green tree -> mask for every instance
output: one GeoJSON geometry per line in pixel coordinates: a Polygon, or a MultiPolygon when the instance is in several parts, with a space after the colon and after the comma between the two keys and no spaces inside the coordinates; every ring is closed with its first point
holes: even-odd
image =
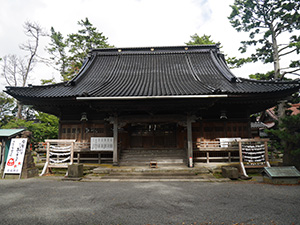
{"type": "Polygon", "coordinates": [[[247,58],[241,59],[236,59],[232,61],[240,66],[247,62],[255,62],[259,60],[265,63],[273,63],[274,67],[274,79],[283,79],[286,74],[294,74],[299,75],[300,65],[299,58],[291,60],[289,66],[285,68],[280,68],[280,60],[284,57],[289,56],[293,53],[299,54],[300,50],[300,36],[295,35],[293,32],[300,29],[300,17],[299,13],[300,7],[300,2],[293,0],[235,0],[233,5],[231,5],[232,11],[228,18],[232,26],[238,31],[249,32],[249,40],[241,42],[243,46],[239,49],[243,54],[247,51],[249,46],[256,46],[256,51],[247,58]],[[279,39],[286,39],[285,42],[279,43],[279,39]],[[289,32],[290,35],[284,35],[289,32]],[[283,38],[288,36],[288,39],[283,38]]]}
{"type": "Polygon", "coordinates": [[[184,44],[189,45],[208,45],[215,44],[220,45],[220,42],[216,42],[212,40],[210,35],[205,35],[204,33],[204,35],[200,37],[196,32],[194,35],[190,36],[191,40],[188,42],[184,44]]]}
{"type": "MultiPolygon", "coordinates": [[[[59,71],[62,77],[64,77],[69,73],[67,72],[68,66],[68,57],[66,51],[67,44],[66,41],[61,33],[56,31],[52,26],[50,31],[51,31],[49,47],[46,49],[51,56],[50,55],[50,60],[54,62],[54,68],[59,71]]],[[[43,84],[50,82],[50,84],[53,80],[52,81],[48,80],[42,81],[43,84]]]]}
{"type": "Polygon", "coordinates": [[[300,168],[300,114],[296,114],[298,115],[293,115],[284,117],[279,125],[279,129],[272,129],[266,132],[271,136],[273,140],[272,143],[273,145],[276,149],[284,151],[283,161],[284,165],[295,165],[299,170],[300,168]]]}
{"type": "Polygon", "coordinates": [[[58,131],[59,119],[55,116],[40,112],[36,112],[35,118],[28,121],[27,120],[19,119],[16,118],[11,120],[5,125],[1,128],[11,129],[12,128],[24,128],[32,132],[32,142],[36,142],[35,143],[44,141],[46,139],[57,139],[58,135],[58,131]]]}
{"type": "Polygon", "coordinates": [[[113,47],[108,44],[107,41],[108,38],[104,36],[102,32],[99,32],[87,18],[83,19],[85,20],[78,21],[78,25],[82,28],[78,30],[78,32],[67,35],[67,38],[64,38],[62,34],[58,32],[52,27],[51,30],[51,41],[47,50],[51,55],[51,59],[54,63],[56,67],[60,72],[63,81],[67,81],[73,78],[78,72],[82,66],[84,59],[87,57],[88,53],[91,49],[113,47]]]}
{"type": "Polygon", "coordinates": [[[10,119],[11,119],[15,116],[13,116],[13,111],[16,107],[16,104],[13,98],[8,97],[5,93],[1,92],[0,95],[0,127],[1,127],[8,123],[10,119]]]}

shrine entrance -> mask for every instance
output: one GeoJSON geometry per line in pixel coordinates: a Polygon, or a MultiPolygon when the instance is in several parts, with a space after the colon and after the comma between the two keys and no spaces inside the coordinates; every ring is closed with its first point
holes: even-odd
{"type": "Polygon", "coordinates": [[[146,123],[148,124],[142,123],[132,123],[128,128],[129,133],[130,137],[130,147],[133,148],[177,148],[177,123],[146,123]]]}

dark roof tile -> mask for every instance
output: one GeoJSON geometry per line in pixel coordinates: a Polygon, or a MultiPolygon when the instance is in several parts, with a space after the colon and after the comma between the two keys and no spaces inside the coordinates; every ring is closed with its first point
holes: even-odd
{"type": "Polygon", "coordinates": [[[57,98],[87,96],[96,97],[149,96],[200,95],[214,94],[220,92],[227,94],[237,94],[268,93],[277,92],[299,88],[299,84],[284,82],[264,82],[238,78],[233,75],[225,63],[224,56],[220,54],[217,46],[213,45],[206,46],[186,46],[164,47],[130,48],[122,48],[100,49],[92,50],[88,59],[84,64],[77,76],[67,83],[62,83],[51,85],[27,87],[8,87],[6,92],[15,97],[46,98],[57,98]]]}

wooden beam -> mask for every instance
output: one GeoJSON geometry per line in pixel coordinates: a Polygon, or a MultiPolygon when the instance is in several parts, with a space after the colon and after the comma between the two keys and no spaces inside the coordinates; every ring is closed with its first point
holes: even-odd
{"type": "Polygon", "coordinates": [[[119,164],[118,147],[118,117],[115,115],[113,119],[113,136],[114,140],[113,153],[113,164],[114,166],[118,166],[119,164]]]}
{"type": "Polygon", "coordinates": [[[187,149],[188,165],[191,166],[193,165],[190,165],[190,157],[194,158],[193,157],[193,151],[192,134],[192,117],[188,115],[187,118],[187,142],[188,146],[187,149]]]}

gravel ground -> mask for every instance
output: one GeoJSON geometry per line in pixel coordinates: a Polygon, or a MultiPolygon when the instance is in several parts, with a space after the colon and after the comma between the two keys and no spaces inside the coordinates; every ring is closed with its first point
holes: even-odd
{"type": "Polygon", "coordinates": [[[215,182],[84,182],[64,181],[47,178],[34,178],[25,180],[0,180],[0,224],[285,224],[300,224],[300,185],[288,186],[264,184],[251,181],[251,182],[240,181],[223,183],[215,182]]]}

